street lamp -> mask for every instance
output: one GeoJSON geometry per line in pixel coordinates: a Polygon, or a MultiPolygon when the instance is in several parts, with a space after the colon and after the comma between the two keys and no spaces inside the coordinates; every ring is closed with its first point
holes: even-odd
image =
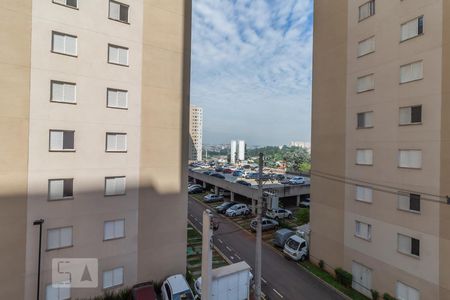
{"type": "Polygon", "coordinates": [[[42,234],[42,225],[44,222],[43,218],[38,220],[35,220],[33,223],[34,226],[39,225],[39,241],[38,260],[38,264],[37,283],[37,300],[39,300],[40,292],[40,277],[41,259],[41,252],[42,234]]]}

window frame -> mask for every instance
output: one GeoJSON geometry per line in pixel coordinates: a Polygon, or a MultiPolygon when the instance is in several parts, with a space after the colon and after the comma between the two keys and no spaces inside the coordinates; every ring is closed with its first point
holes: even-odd
{"type": "Polygon", "coordinates": [[[107,88],[106,95],[106,107],[108,108],[124,110],[128,110],[129,108],[129,100],[128,93],[129,95],[129,90],[120,89],[114,88],[107,88]],[[109,105],[109,93],[110,91],[121,92],[125,92],[126,94],[126,107],[114,106],[109,105]]]}
{"type": "Polygon", "coordinates": [[[367,186],[359,185],[355,185],[355,201],[362,202],[360,203],[372,204],[373,202],[373,188],[367,186]],[[371,197],[370,201],[359,199],[358,198],[358,188],[359,188],[369,189],[371,192],[371,197]]]}
{"type": "Polygon", "coordinates": [[[417,291],[417,292],[419,296],[419,300],[420,298],[420,290],[414,287],[404,283],[404,282],[398,280],[396,283],[396,294],[395,294],[397,298],[396,299],[400,296],[398,294],[399,286],[400,284],[408,288],[408,289],[412,289],[416,291],[417,291]]]}
{"type": "Polygon", "coordinates": [[[76,152],[75,141],[75,130],[54,129],[49,129],[49,152],[76,152]],[[67,132],[72,132],[73,134],[73,149],[51,149],[51,133],[54,132],[63,132],[63,148],[64,146],[64,133],[67,132]]]}
{"type": "MultiPolygon", "coordinates": [[[[60,299],[63,300],[68,300],[72,299],[71,295],[72,293],[70,292],[72,292],[70,287],[60,287],[62,286],[55,287],[54,288],[53,283],[50,283],[46,285],[45,290],[45,299],[48,299],[48,290],[49,288],[56,289],[58,293],[58,300],[60,299]],[[61,289],[67,289],[69,294],[69,298],[61,298],[61,289]]],[[[59,284],[62,282],[58,283],[59,284]]],[[[68,284],[70,284],[69,282],[68,284]]]]}
{"type": "Polygon", "coordinates": [[[420,194],[413,193],[400,191],[397,195],[397,209],[401,211],[407,212],[420,215],[422,211],[422,198],[420,194]],[[419,210],[414,210],[409,207],[411,207],[411,203],[413,196],[418,196],[419,206],[419,210]],[[403,196],[408,197],[408,209],[402,208],[400,204],[400,196],[403,196]]]}
{"type": "Polygon", "coordinates": [[[423,107],[422,103],[417,105],[403,106],[399,107],[399,126],[405,126],[418,125],[422,125],[423,123],[423,107]],[[401,110],[404,109],[408,109],[408,107],[411,111],[410,112],[410,122],[408,123],[401,123],[401,110]],[[418,108],[416,107],[420,107],[421,114],[420,115],[420,122],[412,122],[412,115],[413,117],[412,110],[414,108],[418,108]]]}
{"type": "Polygon", "coordinates": [[[122,239],[126,238],[125,219],[126,218],[119,218],[121,219],[116,219],[108,220],[104,221],[103,237],[103,241],[105,242],[109,241],[122,239]],[[123,221],[123,236],[116,237],[110,238],[106,238],[106,231],[105,229],[106,223],[114,222],[114,223],[119,221],[123,221]]]}
{"type": "Polygon", "coordinates": [[[356,88],[357,95],[358,94],[360,94],[372,91],[376,90],[375,89],[375,73],[370,73],[365,75],[357,77],[356,88]],[[358,83],[360,79],[366,78],[367,77],[372,77],[373,79],[373,87],[372,87],[368,89],[359,91],[358,88],[358,83]]]}
{"type": "Polygon", "coordinates": [[[120,266],[112,269],[104,270],[102,273],[102,290],[106,290],[116,288],[120,286],[123,286],[125,281],[125,270],[124,266],[120,266]],[[114,285],[114,271],[118,269],[122,269],[122,282],[118,284],[114,285]],[[104,277],[106,272],[112,272],[112,285],[110,286],[105,287],[105,282],[104,277]]]}
{"type": "Polygon", "coordinates": [[[375,48],[371,51],[363,54],[359,54],[359,46],[363,43],[369,40],[374,39],[374,45],[375,43],[375,35],[370,36],[362,40],[358,41],[357,54],[357,58],[361,58],[373,53],[376,51],[376,46],[373,47],[375,48]]]}
{"type": "Polygon", "coordinates": [[[358,220],[355,220],[355,229],[354,236],[363,240],[370,242],[372,241],[372,225],[368,223],[363,222],[358,220]],[[367,229],[368,237],[366,237],[362,235],[358,234],[358,229],[357,231],[358,225],[359,224],[367,225],[367,229]]]}
{"type": "Polygon", "coordinates": [[[74,198],[74,186],[73,181],[74,183],[74,178],[51,178],[53,179],[48,179],[48,190],[47,195],[48,193],[47,200],[50,201],[56,201],[73,200],[74,198]],[[51,181],[61,181],[59,180],[63,180],[63,197],[61,198],[51,199],[50,196],[51,193],[50,192],[51,181]],[[72,182],[72,196],[66,197],[64,197],[64,185],[66,180],[71,180],[72,182]]]}
{"type": "Polygon", "coordinates": [[[78,3],[79,5],[79,0],[75,0],[77,1],[77,5],[76,7],[69,5],[67,5],[67,0],[65,0],[66,4],[61,3],[57,2],[54,0],[52,0],[52,3],[65,7],[77,10],[79,10],[78,3]]]}
{"type": "MultiPolygon", "coordinates": [[[[357,112],[357,122],[356,129],[369,129],[374,128],[373,121],[374,111],[366,111],[362,112],[357,112]],[[373,114],[372,115],[372,125],[369,126],[359,127],[359,117],[360,115],[364,115],[364,116],[369,113],[373,114]]],[[[366,123],[366,118],[364,120],[365,122],[363,123],[366,123]]]]}
{"type": "Polygon", "coordinates": [[[74,246],[73,237],[73,226],[61,226],[63,227],[59,227],[49,228],[47,229],[46,240],[46,250],[47,252],[51,251],[64,249],[71,248],[74,246]],[[71,228],[71,241],[70,245],[62,246],[60,246],[56,248],[48,248],[49,234],[50,231],[55,230],[59,230],[64,229],[67,228],[71,228]]]}
{"type": "Polygon", "coordinates": [[[52,38],[51,39],[51,53],[56,54],[72,57],[77,58],[78,56],[78,36],[71,34],[69,34],[62,32],[54,30],[52,30],[51,33],[52,38]],[[59,35],[67,36],[75,38],[76,48],[76,54],[70,54],[63,52],[59,52],[54,50],[54,34],[59,35]]]}
{"type": "Polygon", "coordinates": [[[106,132],[105,137],[105,152],[108,153],[127,153],[128,151],[128,134],[123,132],[106,132]],[[125,150],[108,150],[108,135],[116,135],[114,136],[120,135],[124,135],[125,137],[125,150]]]}
{"type": "Polygon", "coordinates": [[[130,57],[129,53],[130,49],[128,47],[120,46],[116,44],[108,43],[107,52],[107,62],[110,64],[119,66],[128,67],[130,66],[130,57]],[[110,58],[110,47],[116,48],[123,49],[127,50],[127,64],[123,64],[116,62],[112,62],[110,58]]]}
{"type": "Polygon", "coordinates": [[[420,16],[410,19],[407,21],[400,24],[400,43],[402,43],[424,35],[424,15],[420,15],[420,16]],[[403,26],[415,20],[416,20],[417,20],[418,34],[416,35],[402,40],[402,26],[403,26]],[[419,33],[419,19],[422,18],[422,31],[423,32],[419,33]]]}
{"type": "Polygon", "coordinates": [[[104,197],[110,197],[123,196],[127,194],[127,190],[126,186],[127,184],[127,180],[125,175],[121,175],[123,176],[105,176],[104,183],[104,197]],[[118,194],[106,194],[107,180],[110,179],[115,179],[118,178],[125,178],[125,184],[124,193],[118,194]]]}
{"type": "Polygon", "coordinates": [[[58,80],[50,80],[50,102],[57,103],[75,105],[77,105],[77,85],[75,82],[71,82],[58,80]],[[53,86],[54,82],[55,84],[72,85],[75,87],[75,91],[74,95],[75,100],[76,101],[72,102],[57,100],[53,100],[53,86]]]}
{"type": "Polygon", "coordinates": [[[398,149],[398,159],[397,157],[398,163],[398,168],[400,169],[404,169],[421,170],[423,167],[423,153],[422,149],[398,149]],[[400,156],[402,151],[417,151],[421,153],[421,156],[420,167],[409,167],[401,166],[400,156]]]}
{"type": "Polygon", "coordinates": [[[408,63],[401,65],[400,64],[399,84],[402,85],[414,82],[420,81],[424,79],[424,60],[422,59],[420,60],[419,60],[408,63]],[[409,66],[418,63],[422,63],[422,75],[420,78],[407,81],[402,81],[402,71],[401,71],[403,67],[409,66]]]}
{"type": "Polygon", "coordinates": [[[422,258],[421,257],[420,255],[421,251],[421,244],[420,239],[416,238],[406,234],[401,233],[397,233],[397,252],[404,255],[408,256],[418,259],[422,258]],[[409,238],[410,242],[410,253],[400,250],[400,236],[403,236],[409,238]],[[413,240],[414,240],[418,241],[419,245],[418,251],[419,249],[419,255],[412,253],[413,251],[413,240]]]}
{"type": "Polygon", "coordinates": [[[358,23],[370,18],[370,17],[374,16],[376,12],[375,1],[376,0],[369,0],[362,4],[358,7],[358,23]],[[369,10],[371,10],[370,6],[371,7],[372,6],[373,14],[369,14],[367,17],[363,18],[361,18],[361,10],[360,12],[361,7],[366,6],[364,5],[369,5],[369,10]],[[372,5],[371,4],[372,2],[372,5]]]}
{"type": "Polygon", "coordinates": [[[370,148],[357,148],[355,152],[356,155],[355,160],[355,165],[360,166],[373,166],[374,164],[374,150],[370,148]],[[363,150],[368,150],[372,151],[372,162],[369,164],[364,164],[358,163],[358,151],[365,151],[363,150]]]}
{"type": "Polygon", "coordinates": [[[129,22],[130,16],[130,5],[125,3],[114,0],[109,0],[108,3],[108,19],[112,20],[113,21],[117,21],[117,22],[125,24],[130,25],[130,20],[129,22]],[[123,6],[127,7],[128,10],[127,15],[127,21],[124,21],[120,19],[120,10],[119,13],[119,19],[115,19],[111,17],[111,8],[110,3],[112,2],[118,4],[121,6],[123,6]]]}

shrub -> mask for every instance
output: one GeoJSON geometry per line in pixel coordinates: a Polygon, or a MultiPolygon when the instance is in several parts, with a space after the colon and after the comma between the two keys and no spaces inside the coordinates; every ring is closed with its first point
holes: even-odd
{"type": "Polygon", "coordinates": [[[122,289],[117,291],[105,291],[103,295],[93,298],[93,300],[127,300],[131,299],[131,289],[127,288],[122,289]]]}
{"type": "Polygon", "coordinates": [[[323,270],[324,268],[324,262],[322,259],[320,260],[318,266],[319,264],[319,268],[323,270]]]}
{"type": "Polygon", "coordinates": [[[307,208],[300,208],[297,213],[297,218],[300,224],[302,225],[308,223],[309,223],[310,218],[309,209],[307,208]]]}
{"type": "Polygon", "coordinates": [[[396,298],[387,293],[384,293],[383,295],[383,299],[386,300],[396,300],[396,298]]]}
{"type": "Polygon", "coordinates": [[[337,268],[336,270],[335,268],[336,280],[344,286],[346,287],[350,287],[352,284],[352,274],[346,271],[341,268],[337,268]]]}
{"type": "Polygon", "coordinates": [[[378,291],[371,289],[372,300],[377,300],[379,299],[379,295],[378,291]]]}

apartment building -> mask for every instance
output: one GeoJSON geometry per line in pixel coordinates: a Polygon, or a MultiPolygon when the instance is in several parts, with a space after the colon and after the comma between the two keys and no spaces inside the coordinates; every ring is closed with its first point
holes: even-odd
{"type": "Polygon", "coordinates": [[[402,299],[450,299],[450,267],[448,255],[450,251],[450,209],[447,198],[450,193],[450,139],[450,121],[446,114],[450,108],[449,78],[450,74],[450,2],[441,0],[338,0],[315,0],[312,139],[311,220],[311,258],[316,262],[323,260],[330,271],[340,266],[353,274],[353,288],[370,297],[371,289],[402,299]]]}
{"type": "Polygon", "coordinates": [[[203,109],[200,107],[191,104],[190,111],[190,121],[189,128],[190,132],[189,153],[189,160],[196,161],[202,161],[203,133],[203,109]]]}
{"type": "Polygon", "coordinates": [[[40,299],[55,300],[84,298],[149,280],[160,280],[171,274],[185,272],[185,257],[187,200],[185,196],[189,114],[190,0],[149,1],[145,0],[2,0],[0,4],[1,27],[0,42],[0,85],[2,92],[0,118],[0,232],[0,299],[36,299],[38,274],[39,227],[32,224],[36,220],[43,219],[40,282],[40,299]],[[52,286],[51,263],[53,258],[98,258],[99,287],[88,289],[59,288],[52,286]]]}

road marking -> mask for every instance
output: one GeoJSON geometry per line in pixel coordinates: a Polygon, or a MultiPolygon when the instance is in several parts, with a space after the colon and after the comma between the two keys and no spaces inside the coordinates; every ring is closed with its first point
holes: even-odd
{"type": "Polygon", "coordinates": [[[261,281],[265,284],[267,284],[267,281],[262,277],[261,276],[261,281]]]}
{"type": "Polygon", "coordinates": [[[194,220],[198,222],[198,218],[196,217],[194,217],[194,220]]]}
{"type": "Polygon", "coordinates": [[[241,257],[239,255],[235,254],[236,258],[240,260],[241,260],[241,257]]]}
{"type": "Polygon", "coordinates": [[[221,239],[217,239],[218,242],[222,244],[223,244],[223,241],[221,239]]]}
{"type": "Polygon", "coordinates": [[[233,251],[232,248],[231,248],[228,246],[225,247],[231,252],[233,251]]]}
{"type": "Polygon", "coordinates": [[[275,289],[272,290],[281,298],[283,298],[283,295],[282,295],[275,289]]]}

